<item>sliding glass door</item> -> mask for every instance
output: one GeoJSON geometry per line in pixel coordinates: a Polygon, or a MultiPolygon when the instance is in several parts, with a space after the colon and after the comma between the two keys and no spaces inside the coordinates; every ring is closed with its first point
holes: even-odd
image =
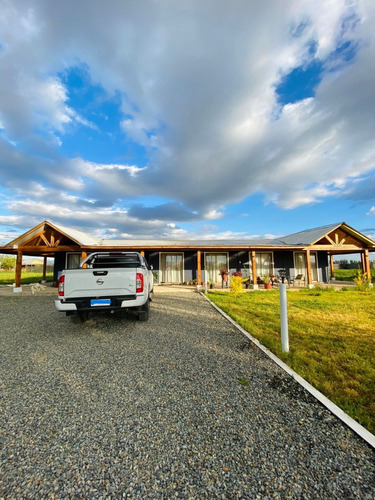
{"type": "Polygon", "coordinates": [[[205,264],[206,280],[213,283],[221,283],[222,279],[221,280],[220,269],[228,269],[227,256],[225,253],[221,254],[209,254],[207,253],[205,257],[205,264]],[[208,278],[206,277],[208,273],[208,278]]]}
{"type": "Polygon", "coordinates": [[[173,254],[161,253],[161,277],[160,281],[167,283],[183,283],[183,254],[173,254]]]}

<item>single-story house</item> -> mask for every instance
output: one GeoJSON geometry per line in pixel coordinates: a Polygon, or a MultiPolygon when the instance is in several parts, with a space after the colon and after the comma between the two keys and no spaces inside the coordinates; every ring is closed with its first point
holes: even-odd
{"type": "Polygon", "coordinates": [[[371,239],[343,222],[310,229],[275,239],[209,240],[196,240],[172,241],[166,240],[108,239],[97,238],[74,228],[67,227],[46,220],[4,246],[0,247],[0,253],[17,255],[15,286],[20,287],[23,255],[44,257],[44,278],[47,258],[54,257],[54,281],[57,281],[59,272],[66,268],[77,268],[89,253],[100,250],[111,251],[119,251],[128,250],[141,252],[157,274],[157,282],[162,283],[181,283],[194,280],[198,282],[207,281],[214,283],[221,283],[220,269],[226,268],[230,272],[241,271],[249,276],[250,283],[256,288],[261,276],[283,274],[292,279],[300,276],[306,285],[313,286],[314,283],[330,281],[334,275],[333,259],[335,255],[351,254],[360,254],[361,258],[362,270],[370,275],[370,252],[375,252],[375,242],[371,239]]]}

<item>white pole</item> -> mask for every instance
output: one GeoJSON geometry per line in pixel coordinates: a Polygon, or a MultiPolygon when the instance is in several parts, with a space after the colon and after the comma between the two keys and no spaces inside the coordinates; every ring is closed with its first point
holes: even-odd
{"type": "Polygon", "coordinates": [[[282,283],[283,284],[279,284],[280,304],[280,309],[281,331],[281,336],[282,352],[289,352],[289,343],[288,326],[287,305],[287,301],[286,284],[282,283]]]}

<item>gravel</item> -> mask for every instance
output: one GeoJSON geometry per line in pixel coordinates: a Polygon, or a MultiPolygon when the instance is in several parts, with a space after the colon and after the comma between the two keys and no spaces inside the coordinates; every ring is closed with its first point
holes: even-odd
{"type": "Polygon", "coordinates": [[[55,310],[53,302],[55,291],[50,289],[36,294],[0,294],[0,403],[1,407],[0,478],[0,498],[48,498],[221,499],[319,499],[346,498],[374,499],[375,495],[375,451],[322,406],[213,309],[203,297],[189,289],[157,287],[148,322],[139,322],[130,315],[96,315],[81,325],[55,310]]]}

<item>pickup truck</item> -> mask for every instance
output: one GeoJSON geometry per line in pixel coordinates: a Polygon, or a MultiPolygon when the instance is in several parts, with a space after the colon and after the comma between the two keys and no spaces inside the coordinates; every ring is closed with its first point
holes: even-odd
{"type": "Polygon", "coordinates": [[[98,311],[132,310],[136,312],[139,320],[147,321],[149,312],[149,304],[153,296],[153,278],[152,269],[141,254],[137,252],[111,252],[99,251],[91,254],[82,262],[79,269],[67,269],[62,272],[58,280],[58,297],[55,301],[55,305],[58,311],[65,312],[68,316],[77,314],[81,321],[85,321],[90,313],[98,311]]]}

